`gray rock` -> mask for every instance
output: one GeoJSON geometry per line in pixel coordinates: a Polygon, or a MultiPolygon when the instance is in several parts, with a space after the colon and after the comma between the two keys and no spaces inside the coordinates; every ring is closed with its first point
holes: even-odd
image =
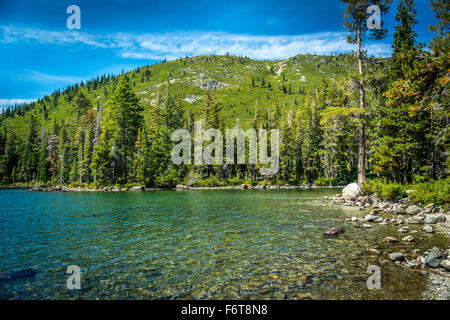
{"type": "Polygon", "coordinates": [[[438,268],[443,257],[442,251],[441,250],[437,248],[433,248],[429,254],[425,257],[425,265],[432,268],[438,268]]]}
{"type": "Polygon", "coordinates": [[[395,253],[390,253],[388,256],[391,261],[404,261],[405,258],[404,257],[403,253],[399,252],[393,252],[395,253]]]}
{"type": "Polygon", "coordinates": [[[408,224],[422,224],[423,222],[423,220],[418,218],[411,218],[407,220],[408,222],[408,224]]]}
{"type": "Polygon", "coordinates": [[[417,260],[419,264],[424,265],[425,265],[425,258],[422,256],[418,256],[416,260],[417,260]]]}
{"type": "Polygon", "coordinates": [[[403,226],[405,227],[401,227],[398,231],[402,233],[406,233],[411,229],[407,226],[403,226]]]}
{"type": "Polygon", "coordinates": [[[415,260],[411,260],[407,262],[406,265],[407,267],[412,268],[419,268],[419,263],[415,260]]]}
{"type": "Polygon", "coordinates": [[[375,215],[369,214],[367,215],[366,215],[364,219],[365,221],[372,222],[379,218],[380,217],[375,215]]]}
{"type": "Polygon", "coordinates": [[[344,228],[340,226],[337,226],[330,229],[324,233],[323,234],[324,237],[331,237],[336,236],[344,232],[345,230],[344,228]]]}
{"type": "Polygon", "coordinates": [[[393,237],[385,237],[383,240],[386,242],[391,243],[398,242],[398,239],[397,239],[393,237]]]}
{"type": "Polygon", "coordinates": [[[360,194],[360,189],[357,183],[351,183],[344,188],[342,192],[343,197],[347,199],[355,198],[359,196],[360,194]]]}
{"type": "Polygon", "coordinates": [[[367,250],[367,251],[369,254],[380,255],[381,253],[379,250],[372,248],[368,249],[367,250]]]}
{"type": "Polygon", "coordinates": [[[435,207],[432,212],[435,213],[443,213],[443,209],[440,207],[435,207]]]}
{"type": "Polygon", "coordinates": [[[429,233],[433,233],[434,230],[433,230],[432,226],[428,225],[425,225],[422,229],[423,231],[429,233]]]}
{"type": "Polygon", "coordinates": [[[394,213],[399,214],[405,214],[406,212],[406,207],[405,205],[397,204],[398,205],[394,206],[393,211],[394,213]]]}
{"type": "Polygon", "coordinates": [[[415,239],[413,236],[409,235],[407,236],[403,238],[402,237],[402,241],[408,242],[412,242],[416,240],[415,239]]]}
{"type": "Polygon", "coordinates": [[[369,224],[363,224],[362,227],[365,228],[372,228],[373,226],[369,224]]]}
{"type": "Polygon", "coordinates": [[[413,215],[418,214],[421,210],[421,208],[420,207],[416,205],[411,205],[413,206],[408,206],[406,209],[406,214],[413,215]]]}
{"type": "Polygon", "coordinates": [[[133,186],[135,187],[131,187],[130,190],[131,191],[145,191],[145,187],[143,186],[133,186]]]}
{"type": "Polygon", "coordinates": [[[428,216],[424,219],[424,223],[427,224],[435,224],[437,222],[437,218],[434,216],[428,216]]]}
{"type": "Polygon", "coordinates": [[[441,223],[446,221],[446,217],[444,215],[440,214],[441,215],[437,215],[436,218],[436,223],[441,223]]]}
{"type": "Polygon", "coordinates": [[[379,205],[380,209],[385,210],[391,207],[390,206],[388,203],[383,203],[379,205]]]}
{"type": "Polygon", "coordinates": [[[440,266],[444,268],[448,271],[450,271],[450,260],[446,259],[444,261],[443,259],[440,263],[440,266]]]}
{"type": "Polygon", "coordinates": [[[424,211],[427,215],[428,214],[432,213],[432,211],[434,208],[435,204],[433,203],[430,204],[425,207],[424,206],[424,211]]]}

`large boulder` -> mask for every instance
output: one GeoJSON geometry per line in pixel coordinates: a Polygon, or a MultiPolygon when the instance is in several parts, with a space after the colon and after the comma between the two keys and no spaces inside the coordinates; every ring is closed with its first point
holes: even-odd
{"type": "Polygon", "coordinates": [[[406,214],[413,215],[420,213],[421,209],[419,206],[415,205],[411,205],[406,208],[406,214]]]}
{"type": "Polygon", "coordinates": [[[348,185],[343,189],[342,194],[344,198],[349,199],[356,197],[358,197],[360,194],[360,189],[357,183],[352,183],[348,185]]]}

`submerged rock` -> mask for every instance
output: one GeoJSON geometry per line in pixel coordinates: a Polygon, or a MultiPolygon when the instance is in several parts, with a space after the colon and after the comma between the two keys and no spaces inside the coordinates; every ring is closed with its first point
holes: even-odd
{"type": "Polygon", "coordinates": [[[416,240],[415,239],[413,236],[409,235],[407,236],[403,238],[402,237],[402,241],[408,242],[412,242],[416,240]]]}
{"type": "Polygon", "coordinates": [[[404,261],[405,259],[403,253],[399,252],[393,252],[395,253],[390,253],[388,256],[390,260],[395,261],[404,261]]]}
{"type": "Polygon", "coordinates": [[[0,282],[3,282],[15,279],[29,278],[33,278],[37,273],[37,271],[27,268],[29,269],[23,269],[15,271],[10,272],[0,273],[0,282]]]}
{"type": "Polygon", "coordinates": [[[379,250],[372,248],[368,249],[367,250],[367,251],[369,254],[380,255],[381,253],[379,250]]]}
{"type": "Polygon", "coordinates": [[[340,226],[337,226],[330,229],[324,233],[323,234],[324,237],[331,237],[336,236],[344,232],[345,230],[344,228],[340,226]]]}
{"type": "Polygon", "coordinates": [[[385,236],[384,241],[390,243],[398,242],[398,239],[397,239],[393,237],[386,237],[385,236]]]}

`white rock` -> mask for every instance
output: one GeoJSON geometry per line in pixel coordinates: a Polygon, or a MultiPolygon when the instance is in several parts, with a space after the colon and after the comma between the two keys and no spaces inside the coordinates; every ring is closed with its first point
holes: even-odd
{"type": "Polygon", "coordinates": [[[343,189],[342,194],[345,197],[343,198],[347,198],[358,197],[360,194],[360,189],[357,183],[352,183],[348,185],[343,189]]]}

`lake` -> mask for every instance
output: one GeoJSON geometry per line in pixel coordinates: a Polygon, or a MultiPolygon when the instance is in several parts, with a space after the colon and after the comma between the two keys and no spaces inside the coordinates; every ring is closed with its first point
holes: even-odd
{"type": "Polygon", "coordinates": [[[315,189],[311,190],[207,190],[183,191],[32,193],[25,190],[0,190],[0,272],[5,274],[29,268],[37,272],[36,276],[3,278],[0,284],[0,298],[5,299],[420,299],[425,289],[426,277],[415,271],[403,268],[392,263],[380,264],[381,257],[367,254],[366,249],[378,245],[378,250],[409,250],[442,245],[446,240],[438,235],[421,235],[417,243],[384,244],[381,239],[389,235],[399,237],[398,226],[388,225],[365,229],[344,219],[367,213],[352,207],[332,206],[322,201],[323,197],[339,193],[340,189],[315,189]],[[381,290],[368,290],[366,284],[368,276],[366,271],[369,265],[381,266],[381,290]],[[81,290],[69,290],[66,285],[68,265],[78,265],[81,270],[81,290]],[[347,230],[337,238],[323,238],[321,233],[336,225],[344,226],[347,230]]]}

